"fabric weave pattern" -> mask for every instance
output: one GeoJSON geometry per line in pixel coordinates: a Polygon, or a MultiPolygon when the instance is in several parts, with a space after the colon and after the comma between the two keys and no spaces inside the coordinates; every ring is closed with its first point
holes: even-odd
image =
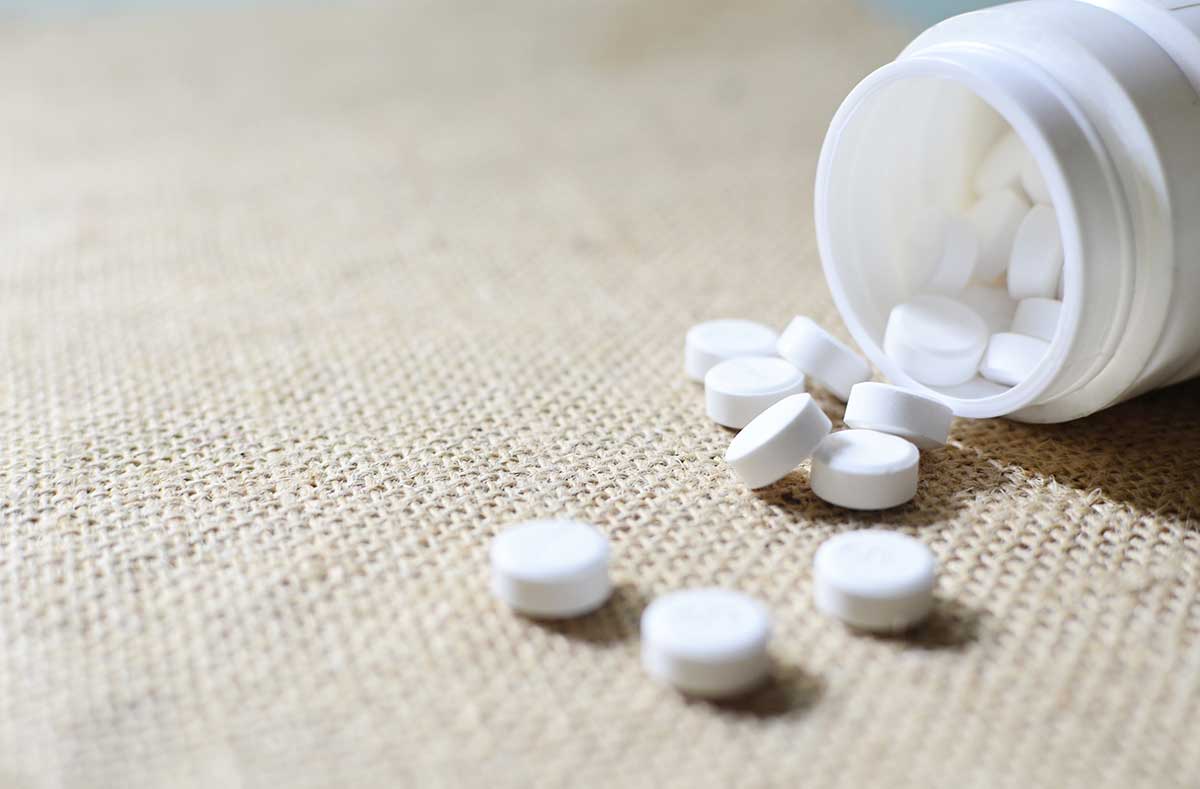
{"type": "Polygon", "coordinates": [[[758,495],[738,486],[721,459],[731,434],[705,419],[702,392],[680,372],[683,332],[699,319],[746,316],[779,325],[803,312],[845,336],[820,275],[811,226],[811,183],[824,126],[850,86],[901,48],[907,35],[840,2],[302,4],[4,21],[0,27],[0,326],[6,351],[0,388],[0,785],[13,787],[504,786],[1072,787],[1195,786],[1200,770],[1200,460],[1200,385],[1180,385],[1067,426],[959,421],[949,447],[923,455],[921,491],[913,504],[876,516],[840,511],[812,497],[802,470],[758,495]],[[646,679],[638,664],[637,618],[649,598],[674,589],[712,583],[745,591],[768,603],[775,617],[775,683],[736,705],[688,701],[646,679]],[[921,537],[941,561],[934,620],[909,638],[860,637],[817,615],[811,603],[811,558],[828,535],[873,524],[921,537]],[[618,594],[596,615],[544,625],[510,615],[487,592],[487,543],[506,523],[546,515],[587,519],[611,537],[618,594]]]}

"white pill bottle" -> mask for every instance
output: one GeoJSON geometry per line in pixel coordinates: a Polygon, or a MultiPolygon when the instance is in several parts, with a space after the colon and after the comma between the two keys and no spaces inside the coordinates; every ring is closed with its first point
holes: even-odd
{"type": "Polygon", "coordinates": [[[891,63],[874,72],[852,91],[833,119],[819,161],[815,199],[816,229],[825,272],[836,303],[852,335],[875,364],[895,383],[937,395],[963,417],[1008,416],[1028,422],[1060,422],[1080,417],[1147,391],[1200,375],[1200,0],[1026,0],[953,17],[924,32],[891,63]],[[1010,128],[1021,137],[1041,172],[1061,226],[1064,251],[1061,316],[1049,349],[1035,370],[1017,386],[943,389],[921,386],[883,353],[883,333],[891,307],[915,294],[899,250],[920,212],[932,206],[961,211],[973,201],[972,176],[985,152],[1010,128]]]}

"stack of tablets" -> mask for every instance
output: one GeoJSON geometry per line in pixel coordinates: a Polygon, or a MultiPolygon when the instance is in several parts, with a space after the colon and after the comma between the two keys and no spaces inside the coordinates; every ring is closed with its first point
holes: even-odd
{"type": "MultiPolygon", "coordinates": [[[[885,332],[884,351],[915,381],[954,394],[954,387],[970,384],[979,375],[997,391],[1021,383],[1037,368],[1055,334],[1061,309],[1064,250],[1059,224],[1044,180],[1036,163],[1015,132],[1009,131],[984,157],[975,173],[974,186],[978,199],[964,215],[933,208],[915,222],[902,262],[917,295],[892,309],[885,332]]],[[[987,384],[973,387],[975,391],[987,391],[987,384]]]]}
{"type": "Polygon", "coordinates": [[[871,368],[864,359],[809,318],[797,316],[779,337],[768,327],[746,321],[715,321],[692,327],[685,340],[685,369],[691,378],[704,381],[707,414],[721,425],[741,430],[731,441],[725,458],[739,477],[751,489],[771,485],[809,459],[812,492],[827,502],[852,509],[884,509],[905,503],[917,494],[919,449],[940,446],[946,441],[952,417],[950,409],[933,398],[886,384],[870,382],[871,368]],[[844,421],[851,429],[833,432],[831,420],[804,390],[810,378],[847,404],[844,421]]]}

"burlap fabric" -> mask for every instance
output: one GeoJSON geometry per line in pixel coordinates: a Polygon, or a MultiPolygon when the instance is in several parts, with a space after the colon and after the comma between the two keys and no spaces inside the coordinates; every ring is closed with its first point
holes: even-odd
{"type": "Polygon", "coordinates": [[[1068,426],[959,422],[950,447],[923,455],[921,492],[913,504],[878,516],[849,514],[814,499],[801,471],[758,496],[737,485],[720,458],[731,435],[704,418],[701,390],[681,377],[681,336],[692,322],[714,316],[751,316],[779,325],[799,311],[843,331],[820,275],[811,226],[810,184],[823,127],[846,90],[907,38],[842,2],[652,3],[313,5],[6,20],[0,30],[0,321],[5,345],[0,404],[0,784],[16,787],[659,786],[1200,786],[1199,385],[1181,385],[1068,426]],[[748,591],[768,603],[777,619],[772,685],[736,705],[687,701],[647,680],[638,667],[638,616],[647,600],[670,589],[711,583],[748,591]],[[872,524],[920,536],[940,557],[939,607],[933,621],[909,638],[858,637],[813,612],[809,563],[828,535],[872,524]],[[618,594],[600,613],[567,624],[533,624],[497,606],[486,588],[486,544],[506,523],[547,514],[589,519],[612,537],[618,594]]]}

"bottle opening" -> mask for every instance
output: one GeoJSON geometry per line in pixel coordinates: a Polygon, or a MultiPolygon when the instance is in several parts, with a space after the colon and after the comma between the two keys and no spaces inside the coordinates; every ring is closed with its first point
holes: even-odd
{"type": "MultiPolygon", "coordinates": [[[[977,68],[967,68],[945,58],[904,58],[874,73],[850,94],[832,123],[818,170],[816,206],[818,236],[826,277],[849,330],[872,361],[895,383],[937,396],[962,416],[985,417],[1010,414],[1037,402],[1063,364],[1078,322],[1081,239],[1061,168],[1033,117],[1024,111],[1021,98],[977,68]],[[895,308],[930,296],[962,303],[985,320],[988,346],[974,372],[960,365],[943,375],[940,356],[932,372],[899,350],[888,329],[895,308]],[[1013,312],[1028,297],[1050,302],[1053,312],[1040,311],[1041,337],[1032,342],[1002,337],[995,356],[990,349],[999,334],[1014,335],[1013,312]],[[1038,264],[1009,269],[1010,260],[1054,256],[1051,244],[1057,244],[1058,273],[1051,284],[1038,264]],[[1025,251],[1013,257],[1014,243],[1025,251]],[[1032,216],[1041,211],[1040,229],[1032,216]]],[[[927,338],[944,330],[939,320],[909,320],[909,330],[918,325],[927,338]]],[[[1019,328],[1032,332],[1029,315],[1022,315],[1019,328]]]]}

